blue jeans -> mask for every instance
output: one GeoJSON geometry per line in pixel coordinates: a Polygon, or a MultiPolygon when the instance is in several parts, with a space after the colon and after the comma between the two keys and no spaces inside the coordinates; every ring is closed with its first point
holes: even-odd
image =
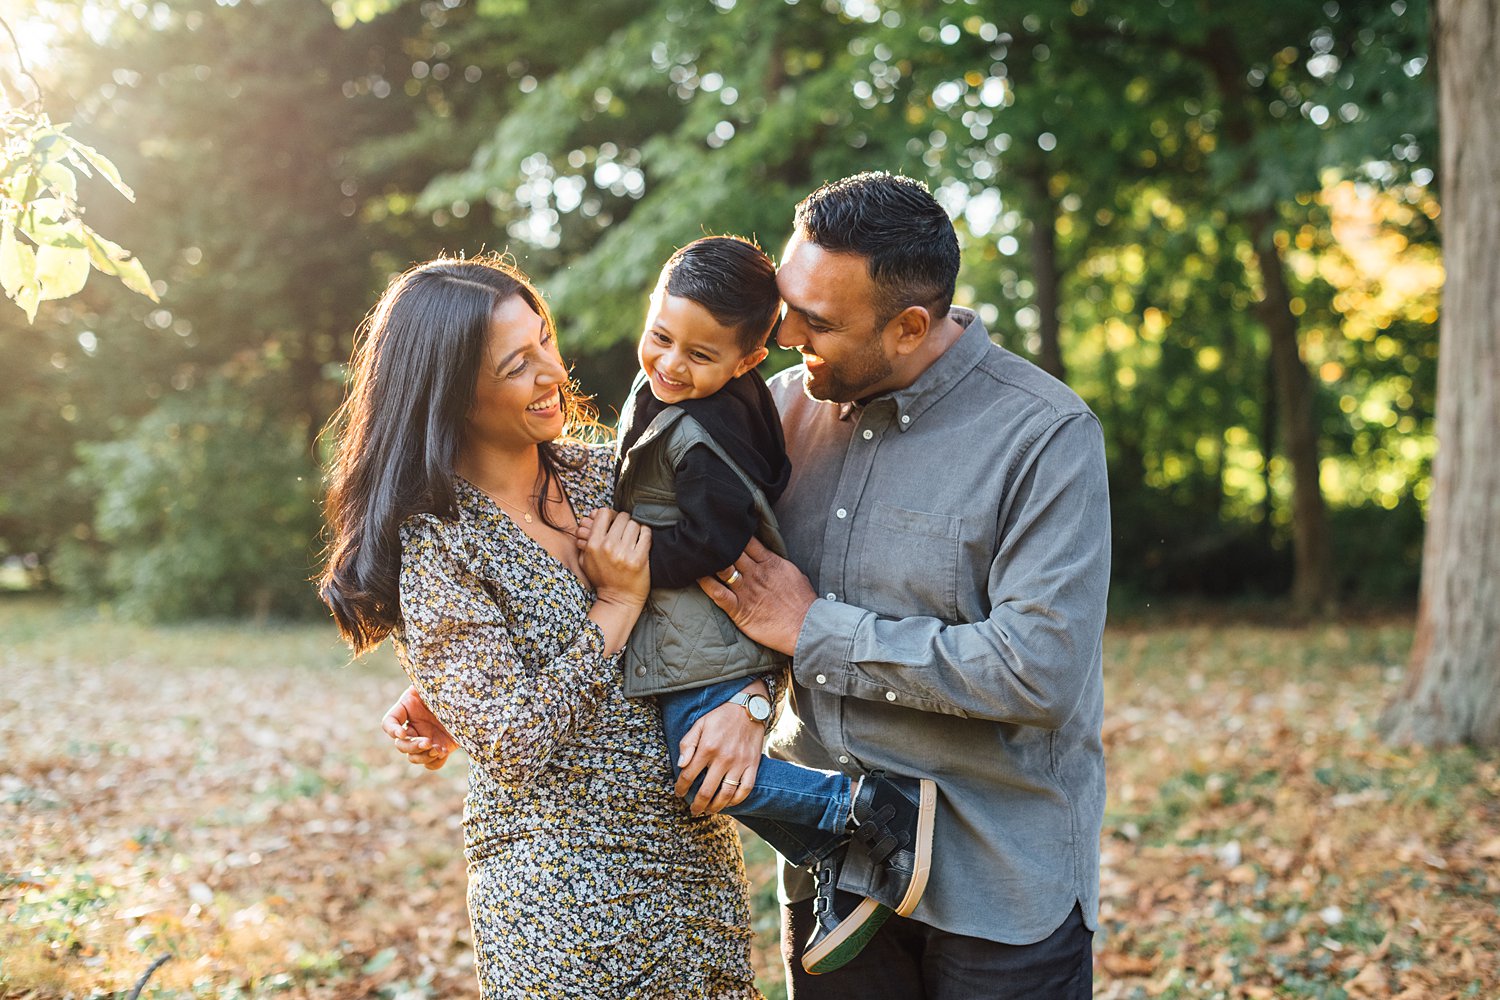
{"type": "MultiPolygon", "coordinates": [[[[762,755],[753,789],[743,802],[724,810],[757,834],[790,863],[803,867],[828,855],[847,839],[846,826],[851,804],[851,779],[841,773],[812,769],[762,755]]],[[[657,695],[674,776],[679,775],[680,742],[700,717],[728,701],[748,684],[748,678],[737,678],[687,690],[657,695]]],[[[702,782],[701,774],[687,795],[691,801],[702,782]]]]}

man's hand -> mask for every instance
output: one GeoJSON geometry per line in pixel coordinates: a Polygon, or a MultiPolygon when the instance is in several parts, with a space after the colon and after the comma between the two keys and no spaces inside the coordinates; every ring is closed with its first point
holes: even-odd
{"type": "MultiPolygon", "coordinates": [[[[675,786],[675,794],[685,798],[701,773],[704,779],[689,807],[693,815],[713,814],[743,801],[753,789],[758,772],[766,732],[764,724],[751,718],[741,705],[726,703],[704,714],[681,740],[678,763],[681,771],[675,786]]],[[[745,689],[764,696],[768,693],[764,683],[758,680],[745,689]]]]}
{"type": "Polygon", "coordinates": [[[392,739],[397,750],[406,755],[410,762],[434,770],[441,768],[446,763],[451,752],[458,747],[457,743],[427,707],[414,687],[408,687],[388,711],[382,721],[382,729],[392,739]]]}
{"type": "Polygon", "coordinates": [[[791,562],[774,554],[757,539],[751,538],[745,550],[730,569],[715,577],[705,577],[698,581],[700,587],[734,622],[743,633],[765,646],[792,656],[806,615],[816,598],[809,581],[791,562]]]}

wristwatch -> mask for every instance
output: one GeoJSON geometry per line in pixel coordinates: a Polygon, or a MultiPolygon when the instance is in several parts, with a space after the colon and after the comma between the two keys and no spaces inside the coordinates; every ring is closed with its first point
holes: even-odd
{"type": "Polygon", "coordinates": [[[752,720],[763,723],[767,721],[771,714],[771,704],[768,698],[760,694],[741,691],[728,700],[728,703],[735,704],[743,707],[752,720]]]}

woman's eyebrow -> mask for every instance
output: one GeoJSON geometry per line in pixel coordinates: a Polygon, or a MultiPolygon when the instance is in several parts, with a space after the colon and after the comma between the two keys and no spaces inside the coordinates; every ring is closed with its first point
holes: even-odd
{"type": "MultiPolygon", "coordinates": [[[[497,362],[494,367],[496,374],[506,367],[515,357],[524,352],[527,348],[519,348],[506,355],[497,362]]],[[[539,318],[538,331],[539,336],[546,331],[546,321],[539,318]]]]}
{"type": "Polygon", "coordinates": [[[507,367],[511,361],[523,352],[524,348],[514,350],[497,361],[494,366],[494,370],[497,374],[507,367]]]}

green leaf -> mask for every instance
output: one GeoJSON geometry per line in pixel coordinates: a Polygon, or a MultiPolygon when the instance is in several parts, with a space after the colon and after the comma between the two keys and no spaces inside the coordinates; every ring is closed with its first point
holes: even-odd
{"type": "Polygon", "coordinates": [[[33,159],[42,166],[62,162],[70,156],[69,146],[71,141],[61,130],[67,127],[63,125],[41,130],[32,137],[33,159]]]}
{"type": "Polygon", "coordinates": [[[77,194],[77,182],[76,175],[64,163],[54,162],[43,166],[39,172],[40,179],[60,198],[70,201],[76,200],[77,194]]]}
{"type": "Polygon", "coordinates": [[[132,203],[135,199],[132,189],[124,183],[117,169],[110,160],[92,148],[66,135],[60,136],[71,148],[71,159],[76,163],[80,162],[80,158],[100,173],[114,187],[132,203]]]}
{"type": "Polygon", "coordinates": [[[23,286],[14,298],[18,306],[20,306],[26,314],[29,322],[34,323],[35,317],[40,300],[40,294],[39,287],[33,283],[23,286]]]}
{"type": "Polygon", "coordinates": [[[34,250],[17,239],[14,227],[7,222],[0,229],[0,285],[7,296],[16,299],[23,288],[35,283],[36,262],[34,250]]]}
{"type": "Polygon", "coordinates": [[[44,198],[33,201],[20,216],[18,229],[35,243],[73,249],[85,249],[82,222],[71,213],[60,199],[44,198]]]}
{"type": "Polygon", "coordinates": [[[361,971],[365,974],[375,974],[387,968],[397,957],[397,950],[393,948],[387,948],[374,955],[363,964],[361,971]]]}
{"type": "Polygon", "coordinates": [[[154,302],[159,301],[149,277],[142,264],[129,251],[83,226],[84,243],[93,266],[102,273],[118,277],[130,289],[149,298],[154,302]]]}
{"type": "Polygon", "coordinates": [[[90,257],[88,250],[81,248],[65,248],[54,246],[41,246],[36,250],[35,265],[35,277],[40,289],[40,299],[47,300],[65,298],[77,293],[84,287],[89,273],[90,257]]]}
{"type": "Polygon", "coordinates": [[[130,259],[130,252],[103,237],[84,226],[84,242],[93,266],[102,273],[113,276],[118,276],[120,262],[130,259]]]}
{"type": "Polygon", "coordinates": [[[138,258],[131,257],[118,265],[117,276],[131,290],[146,297],[153,302],[160,302],[159,298],[144,267],[138,258]]]}

